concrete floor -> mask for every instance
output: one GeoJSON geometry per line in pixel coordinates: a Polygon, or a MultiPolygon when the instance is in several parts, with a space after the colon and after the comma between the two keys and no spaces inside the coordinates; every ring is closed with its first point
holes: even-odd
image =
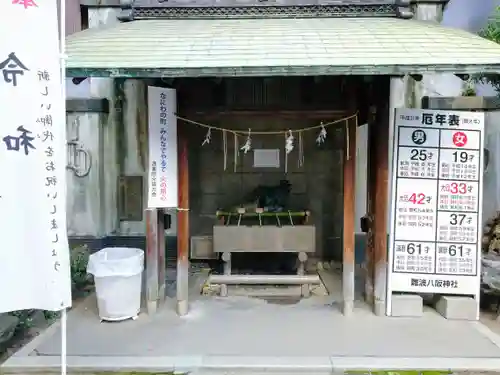
{"type": "MultiPolygon", "coordinates": [[[[253,298],[241,297],[222,298],[193,295],[188,316],[181,318],[174,313],[174,299],[168,299],[167,303],[154,317],[142,313],[138,320],[118,323],[100,323],[97,314],[95,297],[90,297],[68,313],[67,326],[67,351],[69,369],[76,371],[188,371],[196,373],[272,372],[279,373],[298,372],[331,373],[335,370],[354,369],[415,369],[487,371],[500,371],[500,337],[479,322],[448,321],[430,309],[420,318],[391,318],[374,316],[364,304],[357,303],[354,315],[346,318],[340,312],[334,296],[307,298],[295,304],[279,304],[253,298]]],[[[4,363],[0,371],[25,373],[36,370],[57,370],[60,363],[60,347],[61,333],[59,324],[55,324],[4,363]]]]}

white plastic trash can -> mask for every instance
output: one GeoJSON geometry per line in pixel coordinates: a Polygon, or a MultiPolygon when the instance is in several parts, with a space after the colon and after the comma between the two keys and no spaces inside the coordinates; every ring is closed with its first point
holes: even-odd
{"type": "Polygon", "coordinates": [[[109,248],[104,248],[97,252],[90,255],[87,268],[87,272],[94,276],[98,308],[98,312],[101,320],[112,321],[117,321],[136,318],[140,311],[142,283],[142,273],[144,269],[144,251],[136,248],[116,247],[109,248]]]}

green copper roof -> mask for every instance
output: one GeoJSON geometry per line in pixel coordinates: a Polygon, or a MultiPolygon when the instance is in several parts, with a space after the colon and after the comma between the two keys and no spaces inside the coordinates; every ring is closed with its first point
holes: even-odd
{"type": "Polygon", "coordinates": [[[90,29],[67,37],[67,66],[69,75],[78,76],[83,74],[109,76],[156,76],[265,75],[298,74],[302,75],[325,74],[395,74],[437,72],[472,73],[484,71],[500,71],[500,46],[465,31],[445,27],[435,23],[386,18],[312,18],[302,19],[147,20],[124,23],[100,29],[90,29]]]}

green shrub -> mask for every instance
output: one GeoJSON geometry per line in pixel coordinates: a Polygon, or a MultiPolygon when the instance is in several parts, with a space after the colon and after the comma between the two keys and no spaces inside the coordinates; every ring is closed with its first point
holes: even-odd
{"type": "MultiPolygon", "coordinates": [[[[500,7],[497,7],[494,14],[490,19],[487,25],[479,34],[482,37],[497,43],[500,44],[500,7]]],[[[477,76],[475,80],[492,85],[496,92],[500,95],[500,74],[489,74],[482,74],[477,76]]]]}
{"type": "Polygon", "coordinates": [[[87,246],[82,246],[75,248],[70,251],[70,263],[71,273],[72,289],[73,293],[77,293],[83,290],[91,283],[91,279],[87,273],[87,267],[89,259],[90,252],[87,246]]]}

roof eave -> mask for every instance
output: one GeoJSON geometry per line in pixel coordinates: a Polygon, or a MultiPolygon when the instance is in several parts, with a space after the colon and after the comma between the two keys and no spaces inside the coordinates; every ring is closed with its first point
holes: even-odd
{"type": "Polygon", "coordinates": [[[215,77],[245,77],[268,76],[306,76],[329,75],[395,75],[444,73],[463,74],[496,73],[500,72],[500,62],[496,64],[477,64],[473,65],[463,64],[421,65],[413,65],[339,66],[330,65],[320,66],[282,66],[236,67],[162,68],[126,68],[68,67],[66,71],[68,77],[97,77],[120,78],[160,78],[215,77]]]}

